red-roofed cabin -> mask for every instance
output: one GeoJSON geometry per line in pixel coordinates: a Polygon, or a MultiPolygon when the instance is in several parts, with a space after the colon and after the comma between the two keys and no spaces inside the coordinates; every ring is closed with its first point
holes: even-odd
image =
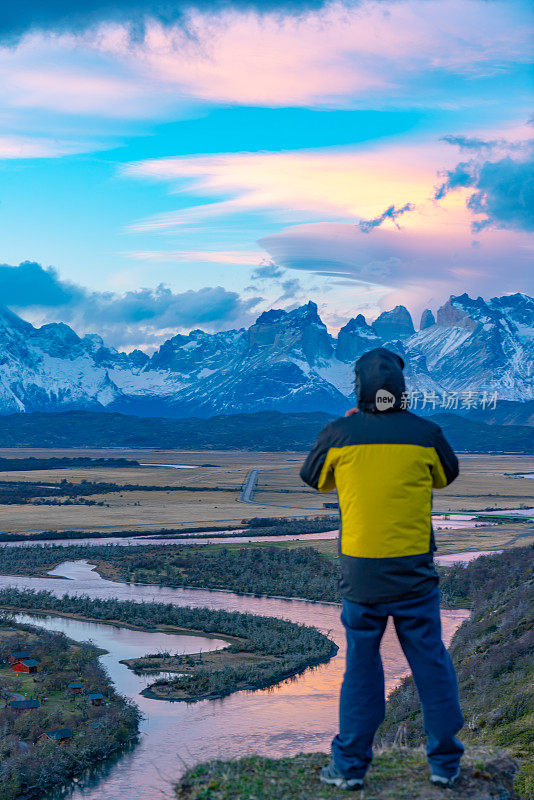
{"type": "Polygon", "coordinates": [[[17,662],[23,659],[31,658],[31,651],[16,651],[11,653],[8,658],[10,664],[12,665],[17,662]]]}
{"type": "Polygon", "coordinates": [[[12,670],[18,672],[27,673],[31,674],[36,673],[40,662],[35,659],[29,658],[25,658],[17,661],[12,664],[12,670]]]}
{"type": "Polygon", "coordinates": [[[89,703],[94,706],[101,706],[104,701],[104,698],[102,694],[98,693],[92,693],[90,694],[89,695],[89,703]]]}

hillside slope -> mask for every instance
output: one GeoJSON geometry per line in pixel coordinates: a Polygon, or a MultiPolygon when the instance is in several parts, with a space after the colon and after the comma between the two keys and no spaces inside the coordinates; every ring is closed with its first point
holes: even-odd
{"type": "MultiPolygon", "coordinates": [[[[54,448],[85,447],[144,447],[187,450],[229,450],[234,449],[275,451],[308,450],[321,430],[334,416],[323,412],[286,414],[274,411],[251,414],[235,414],[218,416],[207,419],[194,418],[182,419],[150,418],[119,414],[78,411],[67,412],[0,415],[0,447],[31,447],[54,448]]],[[[443,429],[454,448],[460,451],[530,453],[534,451],[534,427],[514,425],[492,425],[451,414],[440,414],[432,417],[443,429]]]]}
{"type": "MultiPolygon", "coordinates": [[[[532,679],[534,671],[534,613],[533,590],[534,546],[505,551],[500,554],[479,558],[465,566],[457,565],[446,570],[441,582],[442,595],[445,601],[457,605],[469,604],[473,610],[472,616],[455,634],[450,650],[457,671],[462,705],[466,722],[461,735],[463,741],[472,745],[490,745],[505,749],[522,763],[516,784],[524,798],[534,798],[534,688],[532,679]]],[[[423,741],[422,717],[413,680],[409,678],[390,696],[387,718],[381,731],[382,742],[391,742],[396,738],[401,725],[409,744],[416,745],[423,741]]]]}

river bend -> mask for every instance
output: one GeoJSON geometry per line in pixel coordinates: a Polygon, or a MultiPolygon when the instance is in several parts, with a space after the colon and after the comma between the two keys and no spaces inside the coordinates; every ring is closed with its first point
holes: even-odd
{"type": "MultiPolygon", "coordinates": [[[[338,654],[329,662],[268,690],[239,692],[219,700],[208,700],[190,704],[154,700],[139,695],[147,681],[118,663],[121,659],[165,649],[175,652],[190,652],[221,646],[221,642],[202,638],[138,631],[47,615],[32,616],[33,624],[59,631],[78,641],[89,639],[109,652],[101,658],[120,693],[132,699],[144,713],[140,742],[119,758],[98,766],[72,786],[50,792],[45,800],[152,800],[172,796],[170,785],[188,766],[199,761],[217,757],[226,758],[257,752],[272,757],[293,755],[299,752],[328,750],[337,724],[337,701],[344,663],[344,639],[337,605],[261,597],[242,596],[229,592],[124,584],[102,579],[87,562],[65,562],[54,569],[50,578],[0,576],[0,587],[15,586],[20,589],[44,589],[60,596],[66,593],[125,600],[162,602],[274,616],[313,626],[330,635],[340,647],[338,654]]],[[[409,670],[390,626],[381,645],[387,686],[390,692],[409,670]]],[[[466,610],[442,611],[444,640],[449,643],[455,630],[468,615],[466,610]]]]}

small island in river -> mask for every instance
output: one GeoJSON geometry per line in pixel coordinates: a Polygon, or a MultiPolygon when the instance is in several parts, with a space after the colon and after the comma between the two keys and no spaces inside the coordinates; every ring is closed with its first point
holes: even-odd
{"type": "Polygon", "coordinates": [[[164,653],[123,662],[141,672],[177,672],[175,677],[158,678],[143,694],[157,699],[193,701],[224,696],[239,690],[266,688],[316,665],[327,662],[338,650],[334,642],[316,629],[277,618],[239,612],[222,611],[205,608],[180,607],[167,604],[97,599],[80,596],[64,596],[59,598],[48,592],[22,591],[12,587],[0,589],[0,607],[32,613],[44,612],[139,629],[207,635],[229,641],[229,647],[209,653],[200,653],[194,656],[173,656],[164,653]]]}

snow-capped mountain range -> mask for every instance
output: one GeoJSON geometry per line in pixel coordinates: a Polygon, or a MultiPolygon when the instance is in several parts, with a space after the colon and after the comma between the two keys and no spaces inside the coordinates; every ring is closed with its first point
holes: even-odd
{"type": "Polygon", "coordinates": [[[6,309],[0,310],[0,413],[78,409],[116,411],[142,415],[176,417],[250,412],[263,410],[343,412],[351,402],[354,361],[369,348],[383,345],[400,353],[405,360],[408,390],[421,393],[497,393],[500,400],[526,401],[534,398],[534,298],[520,293],[486,300],[454,295],[440,308],[435,319],[429,309],[423,313],[419,330],[415,330],[410,314],[402,305],[384,313],[370,324],[361,314],[348,321],[336,338],[329,334],[313,301],[290,312],[279,310],[264,311],[250,328],[210,334],[197,330],[170,338],[151,356],[137,350],[127,355],[107,346],[97,334],[80,337],[64,323],[50,323],[37,328],[6,309]]]}

